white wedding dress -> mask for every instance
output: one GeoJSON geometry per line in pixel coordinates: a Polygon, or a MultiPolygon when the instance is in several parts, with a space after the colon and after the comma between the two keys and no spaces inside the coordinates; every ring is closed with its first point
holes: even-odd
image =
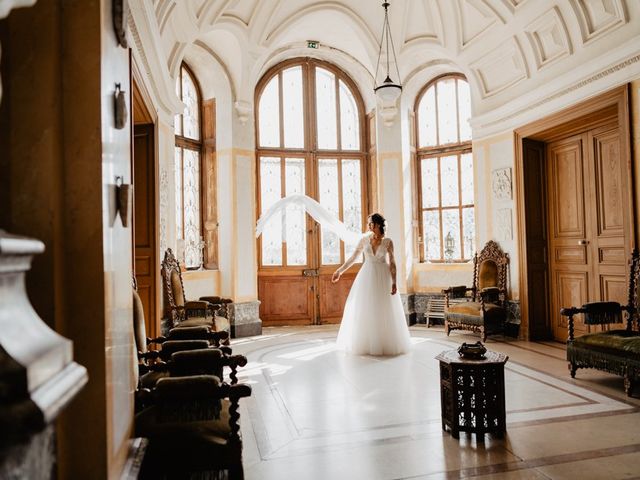
{"type": "Polygon", "coordinates": [[[261,216],[256,225],[256,238],[260,236],[269,222],[278,215],[283,215],[288,206],[300,206],[326,229],[334,233],[349,245],[358,244],[353,254],[338,270],[342,273],[347,270],[364,251],[365,260],[352,286],[345,305],[342,321],[337,340],[338,347],[349,353],[375,355],[396,355],[410,351],[410,337],[399,292],[391,296],[392,284],[390,266],[395,267],[392,241],[385,237],[374,253],[370,243],[371,233],[363,235],[350,230],[333,214],[312,198],[301,194],[294,194],[280,199],[268,208],[261,216]]]}
{"type": "Polygon", "coordinates": [[[371,234],[366,234],[359,242],[355,252],[340,269],[341,273],[345,271],[364,253],[364,262],[353,283],[345,305],[341,326],[337,338],[337,347],[349,353],[372,355],[396,355],[408,352],[410,348],[410,338],[400,294],[391,295],[392,282],[388,257],[391,264],[395,262],[393,255],[393,242],[385,237],[374,253],[371,243],[371,234]]]}

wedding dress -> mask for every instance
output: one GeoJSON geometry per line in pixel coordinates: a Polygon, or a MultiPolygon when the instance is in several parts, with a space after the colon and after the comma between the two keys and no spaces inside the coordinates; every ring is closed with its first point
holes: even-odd
{"type": "Polygon", "coordinates": [[[410,348],[410,337],[399,292],[391,296],[392,281],[390,271],[390,264],[387,259],[394,264],[392,240],[384,237],[374,253],[371,243],[371,234],[365,234],[359,243],[354,253],[340,269],[340,273],[347,270],[364,252],[364,262],[353,283],[345,305],[341,326],[337,338],[337,346],[344,351],[355,354],[382,355],[396,355],[408,352],[410,348]]]}
{"type": "Polygon", "coordinates": [[[331,230],[347,243],[357,244],[355,251],[339,270],[342,274],[364,253],[365,260],[353,283],[345,305],[342,321],[337,340],[338,347],[349,353],[375,355],[396,355],[410,351],[410,336],[406,322],[400,294],[391,295],[392,282],[390,268],[390,264],[395,264],[392,241],[384,237],[374,253],[371,243],[371,233],[364,235],[348,230],[344,224],[313,199],[304,195],[291,195],[281,199],[264,212],[256,225],[256,236],[260,235],[271,218],[285,211],[287,207],[295,205],[302,207],[325,228],[331,230]]]}

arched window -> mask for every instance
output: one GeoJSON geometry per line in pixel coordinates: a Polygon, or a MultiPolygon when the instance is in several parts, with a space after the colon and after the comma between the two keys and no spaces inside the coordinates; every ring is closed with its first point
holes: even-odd
{"type": "Polygon", "coordinates": [[[183,63],[176,81],[176,93],[185,106],[184,112],[175,116],[175,158],[176,212],[176,239],[184,242],[184,263],[186,268],[197,268],[201,266],[202,258],[201,185],[201,160],[203,147],[201,122],[202,114],[202,101],[199,87],[193,75],[187,66],[183,63]]]}
{"type": "Polygon", "coordinates": [[[439,77],[428,84],[417,98],[416,107],[416,116],[418,172],[418,193],[420,212],[420,259],[427,262],[467,261],[472,257],[475,249],[474,194],[470,115],[470,95],[469,86],[464,76],[451,74],[439,77]]]}
{"type": "MultiPolygon", "coordinates": [[[[280,198],[294,194],[304,194],[315,199],[352,230],[361,232],[365,224],[367,209],[366,145],[364,104],[354,83],[343,71],[328,63],[308,58],[285,61],[266,73],[255,90],[258,197],[258,217],[280,198]]],[[[259,298],[263,300],[260,316],[266,324],[323,323],[339,321],[342,315],[342,307],[355,269],[348,273],[341,284],[331,284],[331,276],[337,266],[352,254],[354,246],[343,243],[335,234],[317,224],[298,206],[290,205],[282,215],[275,218],[267,225],[258,242],[258,284],[259,298]]]]}

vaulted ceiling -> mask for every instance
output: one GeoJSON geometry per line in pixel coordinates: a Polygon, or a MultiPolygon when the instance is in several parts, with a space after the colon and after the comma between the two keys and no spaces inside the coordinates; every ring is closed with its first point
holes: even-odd
{"type": "MultiPolygon", "coordinates": [[[[410,104],[424,83],[438,74],[453,71],[465,73],[471,83],[474,115],[477,121],[491,121],[496,115],[509,116],[511,110],[567,94],[584,82],[596,82],[603,71],[620,69],[632,63],[639,65],[640,37],[640,0],[391,0],[390,23],[404,89],[403,99],[410,104]]],[[[371,89],[377,60],[383,13],[380,0],[142,0],[131,4],[136,24],[144,16],[160,57],[164,59],[168,76],[175,76],[181,61],[216,63],[227,78],[235,102],[251,104],[256,82],[268,68],[279,61],[295,56],[314,56],[330,60],[345,69],[360,86],[368,108],[375,104],[371,89]],[[306,48],[308,40],[320,41],[320,48],[316,50],[306,48]]]]}

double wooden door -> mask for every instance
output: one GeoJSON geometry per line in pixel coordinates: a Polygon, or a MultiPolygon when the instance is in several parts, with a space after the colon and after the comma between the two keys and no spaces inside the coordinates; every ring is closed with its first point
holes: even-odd
{"type": "MultiPolygon", "coordinates": [[[[324,229],[298,206],[290,206],[269,223],[258,241],[259,262],[258,279],[258,295],[261,302],[260,316],[265,325],[319,324],[340,322],[345,301],[359,267],[354,265],[335,285],[331,281],[332,273],[352,254],[354,246],[345,245],[336,235],[324,229]]],[[[362,231],[365,219],[365,172],[363,155],[274,155],[259,157],[259,215],[281,198],[293,194],[304,194],[313,198],[354,231],[362,231]]]]}
{"type": "MultiPolygon", "coordinates": [[[[548,143],[546,151],[548,208],[550,298],[551,322],[554,338],[564,342],[568,336],[567,319],[559,314],[561,307],[578,306],[588,302],[609,300],[626,303],[627,264],[633,230],[628,193],[630,186],[628,167],[622,156],[622,140],[618,124],[614,121],[581,133],[548,143]]],[[[576,336],[586,333],[589,329],[578,316],[576,324],[576,336]]]]}

